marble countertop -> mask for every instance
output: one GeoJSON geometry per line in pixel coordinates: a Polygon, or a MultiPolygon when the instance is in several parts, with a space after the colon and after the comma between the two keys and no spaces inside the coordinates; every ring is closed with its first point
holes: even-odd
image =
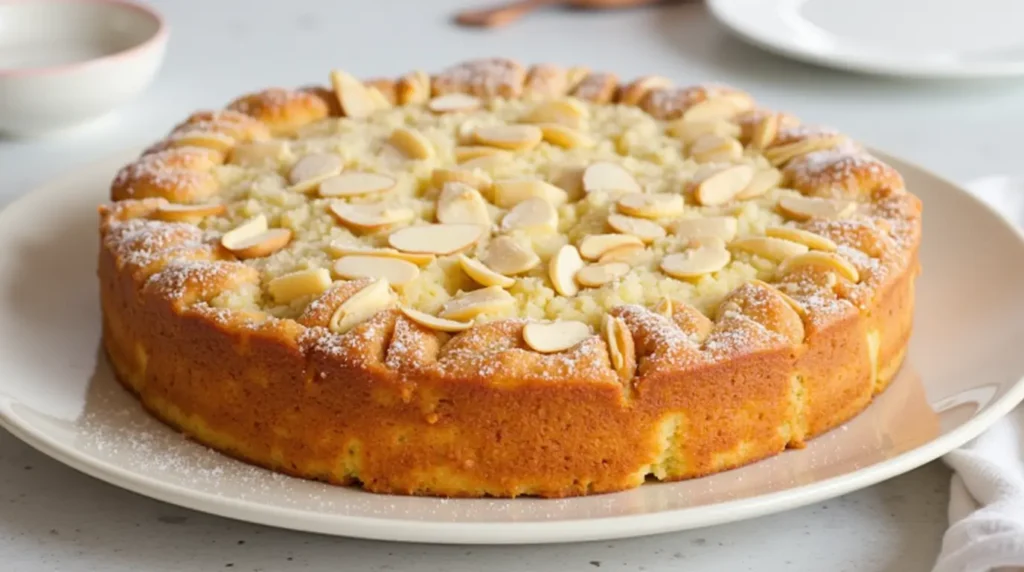
{"type": "MultiPolygon", "coordinates": [[[[808,121],[833,125],[869,144],[906,158],[957,181],[1018,171],[1024,118],[1024,82],[916,83],[844,74],[784,60],[744,45],[719,28],[698,3],[605,13],[541,12],[511,27],[487,32],[454,28],[448,16],[473,0],[340,0],[291,0],[286,3],[250,0],[152,0],[171,23],[171,41],[167,61],[157,82],[140,100],[89,127],[58,138],[0,142],[0,207],[57,174],[156,139],[195,108],[219,107],[239,94],[268,86],[325,83],[328,69],[339,66],[359,76],[396,75],[415,68],[435,70],[465,58],[504,54],[528,62],[584,63],[629,77],[651,73],[665,74],[680,83],[720,80],[748,90],[769,106],[792,111],[808,121]]],[[[621,541],[533,547],[502,547],[410,545],[343,539],[284,531],[217,518],[156,502],[99,482],[40,455],[0,429],[0,559],[5,570],[32,572],[101,570],[105,572],[183,570],[295,571],[300,570],[435,571],[716,570],[928,570],[937,555],[945,525],[949,471],[939,462],[847,496],[773,516],[706,529],[621,541]]]]}

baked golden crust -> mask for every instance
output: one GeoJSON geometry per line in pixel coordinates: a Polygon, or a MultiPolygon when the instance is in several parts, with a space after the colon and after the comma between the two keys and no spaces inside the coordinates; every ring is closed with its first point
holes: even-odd
{"type": "MultiPolygon", "coordinates": [[[[787,122],[771,142],[787,182],[805,195],[856,202],[857,216],[838,220],[811,216],[793,226],[836,243],[835,255],[854,269],[853,281],[820,256],[781,265],[770,281],[749,281],[730,292],[708,316],[687,304],[671,302],[666,310],[623,304],[609,313],[628,330],[629,361],[618,363],[608,337],[593,335],[565,351],[541,354],[523,340],[524,319],[492,319],[453,335],[424,327],[394,308],[381,310],[342,334],[330,330],[337,309],[373,282],[367,278],[336,282],[293,319],[217,305],[223,293],[261,289],[260,274],[221,245],[221,234],[189,223],[156,221],[156,214],[171,203],[200,203],[219,191],[211,171],[236,144],[294,132],[299,127],[340,112],[324,92],[272,90],[243,98],[229,106],[267,129],[235,116],[195,115],[185,125],[231,124],[232,130],[216,127],[232,141],[226,149],[182,147],[153,152],[123,170],[112,185],[113,204],[100,207],[100,278],[104,345],[121,382],[156,416],[203,443],[244,460],[285,473],[385,493],[454,496],[571,496],[620,490],[641,485],[648,478],[677,481],[732,468],[793,448],[856,415],[890,382],[903,358],[911,330],[922,206],[893,169],[832,132],[794,128],[787,122]]],[[[697,105],[724,94],[737,124],[755,124],[753,102],[746,94],[724,87],[673,88],[659,82],[633,82],[620,88],[614,75],[537,66],[528,71],[516,62],[494,59],[457,66],[429,79],[432,96],[464,92],[482,98],[544,98],[570,92],[578,98],[603,104],[617,97],[662,120],[679,120],[697,105]]],[[[415,101],[420,80],[413,73],[395,82],[395,102],[415,101]]]]}

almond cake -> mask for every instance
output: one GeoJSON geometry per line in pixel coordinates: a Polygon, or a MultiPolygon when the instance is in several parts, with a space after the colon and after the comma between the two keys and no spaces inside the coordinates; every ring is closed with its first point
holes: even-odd
{"type": "Polygon", "coordinates": [[[196,112],[118,173],[100,213],[103,343],[120,380],[153,415],[211,448],[275,471],[383,493],[468,497],[575,496],[633,488],[648,480],[675,481],[730,469],[793,448],[857,415],[892,380],[905,355],[911,328],[922,206],[894,169],[842,134],[757,105],[747,93],[720,84],[677,87],[661,76],[624,81],[610,73],[494,58],[463,63],[433,75],[418,70],[396,79],[360,80],[342,71],[330,72],[330,86],[264,90],[241,97],[222,110],[196,112]]]}

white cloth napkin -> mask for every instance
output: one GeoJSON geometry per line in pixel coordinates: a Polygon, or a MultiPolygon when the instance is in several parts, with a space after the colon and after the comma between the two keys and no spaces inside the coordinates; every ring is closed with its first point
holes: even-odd
{"type": "MultiPolygon", "coordinates": [[[[951,485],[951,495],[948,513],[950,526],[944,536],[940,554],[932,572],[998,572],[1024,570],[1024,404],[973,441],[945,456],[944,461],[955,471],[951,485]]],[[[1024,178],[1013,180],[999,177],[976,181],[968,186],[970,191],[1006,215],[1019,225],[1024,226],[1024,178]]]]}

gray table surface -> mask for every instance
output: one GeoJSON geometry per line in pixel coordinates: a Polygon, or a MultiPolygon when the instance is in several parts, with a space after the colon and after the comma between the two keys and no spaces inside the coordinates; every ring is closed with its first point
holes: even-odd
{"type": "MultiPolygon", "coordinates": [[[[54,175],[157,138],[194,108],[221,106],[236,95],[270,85],[297,85],[326,80],[326,70],[339,66],[359,76],[396,75],[414,67],[432,70],[471,56],[506,55],[530,62],[583,63],[631,76],[660,72],[681,83],[720,80],[750,90],[768,105],[793,111],[808,121],[834,125],[864,141],[961,181],[1012,171],[1019,163],[1024,112],[1024,82],[916,83],[849,75],[780,59],[740,43],[713,23],[699,4],[595,14],[555,11],[539,14],[507,29],[485,32],[458,29],[448,24],[448,16],[468,0],[373,1],[291,0],[287,2],[164,0],[151,2],[170,20],[173,40],[161,77],[142,98],[99,123],[62,138],[25,141],[0,140],[0,207],[54,175]]],[[[840,498],[772,516],[707,529],[621,541],[530,547],[493,547],[410,545],[352,540],[285,531],[218,518],[153,501],[94,480],[45,457],[0,430],[0,569],[20,572],[210,570],[532,571],[615,570],[929,570],[938,551],[945,526],[949,471],[937,462],[873,487],[840,498]]]]}

